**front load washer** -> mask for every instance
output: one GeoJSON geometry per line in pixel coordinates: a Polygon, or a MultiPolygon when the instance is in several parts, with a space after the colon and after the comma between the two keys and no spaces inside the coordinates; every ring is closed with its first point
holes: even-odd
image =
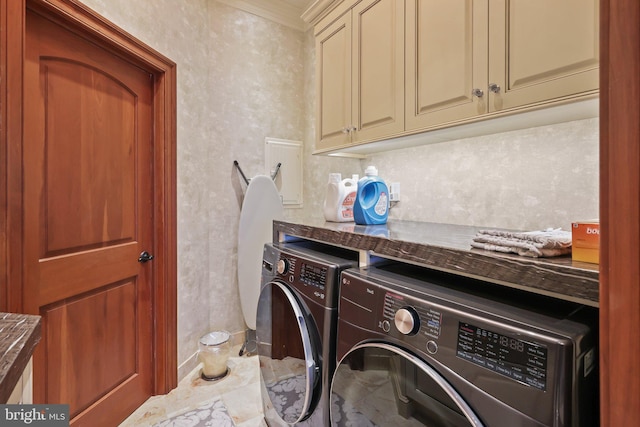
{"type": "Polygon", "coordinates": [[[569,427],[598,426],[597,314],[593,308],[553,299],[461,277],[405,265],[392,264],[387,267],[345,270],[341,277],[337,354],[339,361],[331,385],[331,421],[334,426],[404,426],[569,427]]]}
{"type": "Polygon", "coordinates": [[[339,274],[344,269],[357,266],[358,253],[312,242],[265,244],[263,260],[263,284],[258,301],[256,337],[261,374],[261,390],[265,419],[270,426],[303,425],[318,427],[329,425],[329,383],[336,365],[335,334],[337,323],[338,286],[339,274]]]}

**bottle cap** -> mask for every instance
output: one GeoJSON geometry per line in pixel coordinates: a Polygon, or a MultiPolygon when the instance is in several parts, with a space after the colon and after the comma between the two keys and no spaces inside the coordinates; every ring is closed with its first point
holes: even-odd
{"type": "Polygon", "coordinates": [[[378,171],[376,167],[374,166],[368,166],[365,170],[365,175],[368,176],[376,176],[378,175],[378,171]]]}

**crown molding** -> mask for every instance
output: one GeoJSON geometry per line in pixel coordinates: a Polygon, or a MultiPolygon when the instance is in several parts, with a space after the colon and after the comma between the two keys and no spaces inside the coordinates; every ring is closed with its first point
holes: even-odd
{"type": "Polygon", "coordinates": [[[283,0],[217,0],[218,2],[226,4],[230,6],[284,25],[300,31],[305,31],[308,27],[306,23],[302,20],[301,15],[302,11],[291,4],[283,0]]]}
{"type": "Polygon", "coordinates": [[[316,0],[302,13],[301,17],[304,22],[310,25],[314,25],[321,19],[338,6],[344,0],[316,0]]]}

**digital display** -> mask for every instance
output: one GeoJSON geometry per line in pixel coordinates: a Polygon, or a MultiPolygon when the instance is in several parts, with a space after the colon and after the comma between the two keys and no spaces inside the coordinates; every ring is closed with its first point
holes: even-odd
{"type": "Polygon", "coordinates": [[[302,262],[300,272],[300,281],[305,284],[317,287],[321,289],[324,289],[327,273],[327,267],[321,267],[311,264],[302,262]]]}
{"type": "Polygon", "coordinates": [[[528,342],[480,328],[467,323],[459,322],[457,346],[457,356],[463,359],[525,384],[546,391],[547,351],[546,346],[528,342]]]}

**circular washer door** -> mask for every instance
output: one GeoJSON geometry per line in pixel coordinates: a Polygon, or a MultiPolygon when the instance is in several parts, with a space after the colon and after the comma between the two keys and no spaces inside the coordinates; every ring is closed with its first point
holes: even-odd
{"type": "Polygon", "coordinates": [[[484,427],[481,422],[461,396],[441,375],[425,362],[412,354],[396,346],[384,343],[367,343],[356,346],[341,360],[333,377],[331,388],[331,426],[391,426],[470,427],[484,427]]]}
{"type": "Polygon", "coordinates": [[[320,374],[321,368],[319,356],[320,343],[318,331],[307,307],[290,287],[278,281],[271,281],[262,288],[258,302],[256,336],[261,373],[263,401],[267,420],[276,417],[290,425],[304,420],[312,413],[320,394],[320,374]]]}

